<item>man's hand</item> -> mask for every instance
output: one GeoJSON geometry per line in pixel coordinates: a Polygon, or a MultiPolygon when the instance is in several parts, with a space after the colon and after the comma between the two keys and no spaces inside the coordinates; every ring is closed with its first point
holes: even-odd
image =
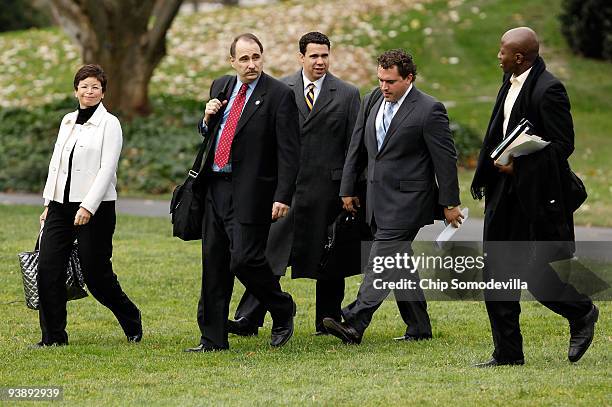
{"type": "Polygon", "coordinates": [[[445,218],[448,223],[453,225],[456,228],[458,228],[462,222],[462,220],[464,217],[462,213],[461,214],[461,210],[460,206],[457,206],[451,209],[445,208],[444,209],[444,214],[445,218]]]}
{"type": "Polygon", "coordinates": [[[343,209],[349,212],[354,215],[355,213],[356,215],[357,210],[360,206],[360,203],[358,197],[354,196],[349,196],[347,197],[342,197],[343,207],[343,209]]]}
{"type": "Polygon", "coordinates": [[[88,223],[89,222],[92,215],[88,210],[82,207],[80,207],[75,216],[74,223],[75,226],[84,225],[88,223]]]}
{"type": "Polygon", "coordinates": [[[289,210],[289,206],[285,204],[279,202],[275,202],[273,203],[272,212],[272,220],[274,221],[280,218],[287,216],[287,214],[289,210]]]}
{"type": "Polygon", "coordinates": [[[215,115],[221,108],[223,106],[227,104],[229,102],[226,100],[222,101],[222,102],[215,98],[208,101],[208,102],[205,107],[205,111],[204,120],[207,125],[209,124],[209,120],[211,116],[215,115]]]}
{"type": "Polygon", "coordinates": [[[48,207],[45,207],[44,211],[42,213],[39,218],[39,221],[41,225],[42,227],[42,225],[46,219],[48,211],[48,207]]]}
{"type": "Polygon", "coordinates": [[[501,172],[510,175],[514,174],[513,173],[513,158],[511,155],[509,164],[505,165],[499,164],[496,162],[494,162],[495,167],[501,172]]]}

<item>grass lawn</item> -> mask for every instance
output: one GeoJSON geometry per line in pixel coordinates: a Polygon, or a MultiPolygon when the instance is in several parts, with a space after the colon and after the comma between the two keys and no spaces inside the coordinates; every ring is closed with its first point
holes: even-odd
{"type": "MultiPolygon", "coordinates": [[[[16,253],[31,249],[37,230],[38,209],[29,207],[0,206],[0,286],[0,311],[2,318],[0,329],[0,386],[63,385],[65,402],[75,405],[256,405],[308,403],[338,405],[610,405],[611,307],[608,302],[599,303],[601,314],[592,348],[578,364],[572,365],[566,360],[568,327],[564,320],[535,302],[523,303],[522,325],[527,366],[482,370],[469,367],[472,363],[486,359],[492,348],[488,321],[483,304],[474,302],[433,302],[429,304],[435,339],[425,343],[396,343],[390,338],[403,334],[404,327],[394,303],[386,301],[377,312],[361,346],[345,346],[333,337],[313,337],[314,303],[313,281],[282,279],[283,288],[293,294],[298,306],[295,335],[287,345],[279,349],[269,348],[270,320],[255,338],[230,337],[230,351],[210,354],[184,354],[181,349],[198,344],[199,335],[195,317],[200,284],[200,242],[186,243],[170,237],[170,223],[163,219],[119,216],[114,242],[114,265],[124,289],[142,309],[145,335],[142,344],[128,344],[112,314],[90,297],[68,304],[70,343],[68,347],[32,350],[27,347],[40,340],[37,313],[26,308],[16,253]]],[[[359,276],[348,280],[346,300],[352,300],[359,284],[359,276]]],[[[243,287],[237,283],[231,310],[235,308],[243,287]]]]}

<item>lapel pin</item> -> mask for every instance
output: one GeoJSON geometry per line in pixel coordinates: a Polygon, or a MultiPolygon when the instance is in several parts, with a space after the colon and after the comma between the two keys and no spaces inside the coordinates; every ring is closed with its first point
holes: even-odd
{"type": "Polygon", "coordinates": [[[255,105],[258,105],[262,102],[260,100],[256,100],[255,103],[255,105]]]}

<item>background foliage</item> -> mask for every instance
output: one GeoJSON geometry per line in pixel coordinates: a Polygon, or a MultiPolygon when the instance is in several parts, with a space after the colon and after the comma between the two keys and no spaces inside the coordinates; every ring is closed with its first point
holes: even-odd
{"type": "Polygon", "coordinates": [[[584,56],[612,61],[612,3],[608,0],[564,0],[560,17],[562,33],[573,51],[584,56]]]}
{"type": "MultiPolygon", "coordinates": [[[[118,189],[131,194],[160,194],[171,192],[175,185],[182,182],[193,162],[201,138],[197,131],[197,122],[201,117],[201,104],[197,101],[166,96],[157,96],[152,99],[158,113],[146,118],[136,118],[132,122],[122,121],[124,142],[118,170],[118,189]]],[[[40,192],[43,188],[61,117],[76,108],[74,98],[68,98],[29,109],[21,108],[0,108],[0,190],[40,192]]],[[[455,134],[457,149],[462,162],[471,163],[480,146],[480,138],[475,131],[454,122],[452,128],[455,134]]]]}

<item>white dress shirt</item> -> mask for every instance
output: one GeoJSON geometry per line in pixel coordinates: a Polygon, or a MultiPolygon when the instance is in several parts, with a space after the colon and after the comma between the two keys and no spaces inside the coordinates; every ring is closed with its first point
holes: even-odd
{"type": "Polygon", "coordinates": [[[307,78],[302,69],[302,75],[304,86],[304,95],[305,99],[308,92],[308,87],[312,82],[314,85],[314,98],[313,107],[317,99],[322,87],[326,75],[325,75],[313,82],[311,81],[307,78]]]}
{"type": "MultiPolygon", "coordinates": [[[[393,107],[391,119],[395,116],[401,105],[413,87],[411,82],[409,87],[404,94],[396,103],[392,105],[393,107]]],[[[377,114],[376,119],[376,129],[378,129],[381,124],[385,108],[390,103],[383,100],[377,114]]]]}
{"type": "Polygon", "coordinates": [[[522,88],[524,83],[528,76],[532,68],[529,69],[517,77],[513,74],[510,79],[511,85],[506,97],[504,104],[503,136],[505,137],[507,130],[509,120],[514,105],[522,88]]]}

